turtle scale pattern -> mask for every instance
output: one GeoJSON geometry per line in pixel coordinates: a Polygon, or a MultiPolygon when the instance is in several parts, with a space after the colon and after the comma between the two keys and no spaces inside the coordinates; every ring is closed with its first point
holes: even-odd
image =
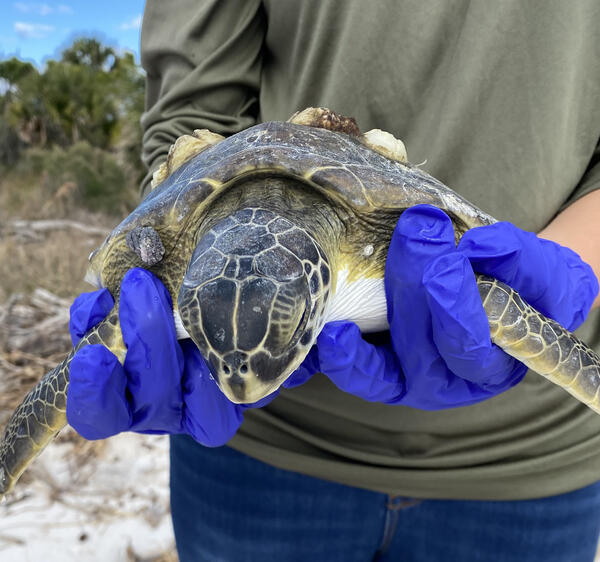
{"type": "MultiPolygon", "coordinates": [[[[468,228],[494,223],[494,219],[418,168],[410,165],[377,144],[382,138],[377,131],[370,131],[361,137],[356,130],[344,131],[349,120],[331,118],[329,110],[312,108],[313,121],[293,118],[291,123],[274,122],[258,125],[226,139],[200,131],[189,159],[185,151],[173,155],[179,168],[163,173],[164,181],[109,236],[102,246],[91,256],[90,278],[109,288],[117,303],[109,316],[86,336],[63,363],[45,376],[12,415],[0,446],[0,495],[11,489],[20,474],[66,422],[65,410],[69,363],[74,353],[83,346],[92,343],[103,343],[123,361],[125,352],[118,322],[118,294],[120,282],[126,271],[133,267],[146,267],[159,276],[175,299],[189,271],[189,262],[200,236],[226,217],[212,218],[213,205],[246,179],[264,178],[280,194],[284,188],[317,191],[332,212],[321,217],[319,257],[331,266],[331,271],[319,271],[321,284],[325,279],[331,288],[324,291],[326,299],[335,288],[334,276],[342,264],[340,252],[351,267],[363,275],[382,278],[386,249],[396,219],[403,210],[413,205],[427,203],[445,210],[452,217],[458,239],[468,228]],[[134,232],[143,235],[150,248],[151,263],[146,263],[134,232]],[[361,233],[376,234],[377,247],[360,245],[361,233]],[[335,240],[322,235],[328,225],[335,229],[335,240]],[[161,247],[152,248],[154,236],[148,229],[156,231],[161,247]],[[340,132],[336,132],[337,123],[345,123],[340,132]]],[[[494,342],[528,366],[564,388],[600,414],[600,358],[571,334],[527,305],[514,290],[494,279],[477,274],[477,281],[494,342]]],[[[310,320],[324,312],[317,307],[310,311],[310,320]]],[[[318,216],[303,220],[317,227],[318,216]]],[[[296,202],[301,208],[304,200],[298,195],[296,202]]],[[[301,223],[305,213],[295,214],[301,223]]]]}
{"type": "MultiPolygon", "coordinates": [[[[178,296],[178,305],[183,324],[187,326],[199,326],[203,337],[194,340],[215,374],[223,367],[224,374],[238,382],[232,387],[241,391],[241,380],[236,373],[247,374],[250,368],[261,379],[261,391],[268,383],[275,391],[279,385],[278,380],[266,380],[259,375],[263,372],[285,372],[288,363],[301,361],[301,352],[307,353],[321,327],[316,316],[322,317],[331,278],[329,266],[323,251],[307,233],[292,222],[268,209],[244,208],[214,225],[202,238],[191,257],[189,270],[178,296]],[[268,369],[269,357],[276,367],[268,369]],[[218,357],[223,357],[223,366],[218,357]]],[[[245,401],[252,400],[242,394],[234,397],[245,401]]]]}
{"type": "Polygon", "coordinates": [[[29,464],[48,444],[66,424],[66,408],[70,361],[77,351],[85,346],[95,344],[104,345],[123,361],[125,356],[125,346],[121,336],[117,310],[115,307],[104,320],[84,336],[62,363],[45,375],[40,381],[27,395],[8,421],[3,439],[0,443],[0,496],[8,490],[29,464]],[[7,459],[14,459],[14,462],[7,462],[7,459]]]}

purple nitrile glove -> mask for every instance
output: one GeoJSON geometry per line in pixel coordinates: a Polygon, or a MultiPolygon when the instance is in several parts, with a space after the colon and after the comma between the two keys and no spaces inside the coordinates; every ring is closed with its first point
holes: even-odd
{"type": "MultiPolygon", "coordinates": [[[[185,433],[206,446],[221,446],[233,436],[241,424],[244,410],[250,407],[260,407],[271,401],[276,393],[253,405],[238,405],[229,401],[217,386],[198,350],[191,340],[177,341],[172,312],[171,298],[159,279],[144,269],[133,269],[126,274],[121,285],[119,316],[127,352],[124,365],[120,364],[115,355],[102,345],[88,345],[77,352],[70,365],[70,382],[67,397],[67,417],[69,424],[86,439],[106,438],[123,431],[133,431],[145,433],[185,433]]],[[[113,298],[105,288],[97,291],[80,295],[71,306],[70,333],[75,346],[89,329],[103,319],[113,306],[113,298]]]]}
{"type": "Polygon", "coordinates": [[[516,289],[524,300],[541,313],[553,319],[570,331],[577,329],[585,320],[599,291],[599,283],[591,267],[580,258],[573,250],[546,239],[540,238],[534,233],[522,230],[508,222],[499,222],[489,226],[475,228],[466,232],[459,242],[457,249],[469,259],[475,271],[494,277],[516,289]]]}
{"type": "Polygon", "coordinates": [[[302,367],[309,372],[321,371],[343,390],[367,400],[434,410],[473,404],[502,392],[520,382],[527,368],[491,343],[487,318],[483,309],[473,270],[490,275],[511,285],[527,301],[541,312],[572,330],[583,322],[598,292],[598,282],[592,270],[573,251],[524,231],[509,223],[499,223],[470,230],[463,237],[456,248],[452,223],[446,214],[434,207],[423,205],[406,210],[399,219],[390,244],[385,274],[385,284],[392,345],[375,346],[364,341],[357,326],[351,323],[337,322],[326,325],[302,367]]]}

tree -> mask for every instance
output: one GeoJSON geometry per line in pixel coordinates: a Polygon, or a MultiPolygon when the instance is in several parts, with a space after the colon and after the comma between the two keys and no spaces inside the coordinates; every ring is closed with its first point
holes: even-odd
{"type": "Polygon", "coordinates": [[[3,79],[7,84],[9,90],[14,87],[26,76],[31,73],[37,73],[34,66],[31,63],[22,61],[13,56],[11,59],[4,61],[0,61],[0,79],[3,79]]]}
{"type": "Polygon", "coordinates": [[[80,38],[62,52],[61,59],[49,61],[43,71],[39,72],[30,64],[15,58],[0,62],[0,78],[7,82],[3,93],[0,89],[0,106],[5,123],[25,146],[46,147],[57,145],[65,147],[84,140],[96,147],[109,150],[122,143],[121,135],[125,133],[131,146],[132,131],[136,139],[140,138],[139,119],[143,107],[144,85],[143,76],[131,53],[117,54],[112,47],[104,46],[94,38],[80,38]]]}
{"type": "Polygon", "coordinates": [[[85,66],[95,70],[95,71],[110,70],[111,66],[116,62],[117,58],[113,49],[110,47],[103,46],[100,42],[93,38],[81,38],[75,40],[72,46],[63,51],[61,60],[66,63],[70,63],[85,66]]]}
{"type": "Polygon", "coordinates": [[[20,122],[19,113],[24,113],[18,108],[21,104],[20,96],[21,92],[21,85],[27,81],[36,81],[40,76],[32,64],[13,57],[10,60],[0,61],[0,107],[0,162],[8,164],[19,158],[24,142],[21,134],[19,136],[20,122]]]}

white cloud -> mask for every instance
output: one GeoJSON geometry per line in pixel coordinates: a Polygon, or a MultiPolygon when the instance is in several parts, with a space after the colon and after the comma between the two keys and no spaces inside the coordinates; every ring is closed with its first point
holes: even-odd
{"type": "Polygon", "coordinates": [[[15,9],[23,13],[30,13],[38,15],[45,16],[50,14],[54,12],[54,9],[49,5],[45,3],[37,3],[16,2],[14,5],[15,9]]]}
{"type": "Polygon", "coordinates": [[[120,25],[120,29],[125,30],[136,30],[140,29],[142,20],[142,15],[140,14],[130,20],[124,22],[120,25]]]}
{"type": "Polygon", "coordinates": [[[54,31],[54,27],[49,25],[25,22],[15,22],[13,27],[15,31],[21,38],[28,39],[39,39],[43,38],[53,31],[54,31]]]}
{"type": "Polygon", "coordinates": [[[73,10],[69,5],[63,4],[59,4],[57,10],[59,13],[64,14],[73,14],[73,10]]]}

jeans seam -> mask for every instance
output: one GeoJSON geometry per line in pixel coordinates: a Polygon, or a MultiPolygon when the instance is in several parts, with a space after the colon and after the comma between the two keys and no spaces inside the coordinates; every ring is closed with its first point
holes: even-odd
{"type": "Polygon", "coordinates": [[[388,497],[387,509],[391,511],[399,511],[413,507],[420,504],[423,500],[418,499],[402,497],[400,498],[392,496],[388,497]],[[393,500],[398,499],[398,502],[393,500]]]}
{"type": "Polygon", "coordinates": [[[420,504],[422,500],[400,496],[387,495],[385,510],[384,528],[381,541],[376,553],[376,557],[382,555],[388,550],[390,546],[397,527],[400,511],[420,504]]]}

